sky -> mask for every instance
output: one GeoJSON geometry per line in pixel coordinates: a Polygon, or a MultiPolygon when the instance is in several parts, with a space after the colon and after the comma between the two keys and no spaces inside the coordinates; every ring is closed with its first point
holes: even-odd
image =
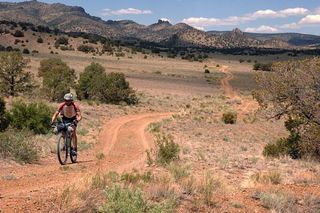
{"type": "MultiPolygon", "coordinates": [[[[100,17],[104,20],[121,20],[125,19],[134,21],[141,24],[148,25],[155,23],[160,19],[168,20],[173,24],[183,22],[192,26],[198,29],[207,31],[212,30],[231,30],[237,27],[246,32],[272,33],[285,32],[296,32],[320,35],[320,0],[42,0],[42,2],[51,3],[61,3],[76,6],[81,6],[91,15],[100,17]]],[[[5,0],[8,2],[22,2],[17,0],[5,0]]]]}

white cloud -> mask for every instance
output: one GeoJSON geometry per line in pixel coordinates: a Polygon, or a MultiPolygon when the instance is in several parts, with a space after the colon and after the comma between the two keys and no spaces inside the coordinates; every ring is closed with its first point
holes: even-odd
{"type": "Polygon", "coordinates": [[[314,13],[315,14],[311,14],[307,15],[300,20],[300,21],[292,23],[281,25],[283,26],[279,26],[279,28],[286,29],[298,29],[307,25],[310,26],[316,26],[320,25],[320,13],[319,9],[316,9],[314,13]]]}
{"type": "Polygon", "coordinates": [[[269,26],[263,25],[261,26],[260,26],[256,28],[246,28],[245,31],[247,32],[251,32],[256,33],[254,32],[271,33],[278,32],[279,30],[277,28],[269,26]]]}
{"type": "Polygon", "coordinates": [[[123,9],[115,10],[111,10],[107,8],[105,9],[103,9],[102,14],[103,16],[118,15],[135,15],[148,14],[152,14],[152,11],[150,10],[143,10],[132,8],[123,9]]]}
{"type": "Polygon", "coordinates": [[[298,24],[302,25],[307,24],[305,25],[320,24],[320,15],[307,15],[307,16],[301,19],[298,23],[298,24]]]}
{"type": "Polygon", "coordinates": [[[278,15],[280,14],[275,11],[271,10],[267,9],[269,10],[259,10],[250,15],[247,15],[248,18],[252,17],[253,19],[262,18],[275,17],[280,16],[278,15]]]}
{"type": "Polygon", "coordinates": [[[194,26],[194,28],[201,31],[205,31],[205,28],[204,27],[200,27],[194,26]]]}
{"type": "Polygon", "coordinates": [[[167,18],[160,18],[161,22],[162,21],[170,22],[171,24],[171,20],[167,18]]]}
{"type": "Polygon", "coordinates": [[[197,27],[219,26],[233,25],[237,25],[244,22],[254,21],[255,20],[265,18],[283,18],[293,16],[302,16],[307,14],[311,12],[307,9],[303,8],[287,8],[287,9],[276,11],[268,9],[264,10],[259,10],[252,13],[246,14],[242,16],[232,16],[220,19],[221,18],[214,18],[196,17],[192,17],[184,19],[181,21],[192,26],[197,27]]]}
{"type": "Polygon", "coordinates": [[[279,13],[284,16],[286,17],[291,16],[299,16],[308,14],[310,11],[308,9],[302,8],[287,8],[289,9],[281,10],[279,13]]]}
{"type": "Polygon", "coordinates": [[[286,29],[299,29],[300,28],[299,24],[295,23],[288,23],[290,24],[286,24],[279,26],[279,28],[286,29]]]}

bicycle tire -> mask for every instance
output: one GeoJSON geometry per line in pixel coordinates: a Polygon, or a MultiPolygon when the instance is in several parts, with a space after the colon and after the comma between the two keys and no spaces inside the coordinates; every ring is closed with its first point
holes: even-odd
{"type": "Polygon", "coordinates": [[[67,163],[68,151],[68,147],[65,140],[64,141],[64,137],[61,135],[58,140],[57,147],[57,153],[58,159],[61,165],[65,165],[67,163]]]}
{"type": "Polygon", "coordinates": [[[77,155],[73,155],[72,151],[74,150],[70,147],[73,147],[71,146],[72,142],[72,138],[68,138],[70,139],[70,143],[68,143],[69,145],[70,154],[70,158],[72,163],[76,163],[77,161],[77,155]]]}

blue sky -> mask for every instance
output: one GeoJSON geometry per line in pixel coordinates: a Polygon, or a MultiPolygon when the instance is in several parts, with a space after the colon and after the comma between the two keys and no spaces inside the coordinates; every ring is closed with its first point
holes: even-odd
{"type": "MultiPolygon", "coordinates": [[[[128,19],[147,25],[157,22],[157,20],[162,18],[170,20],[173,24],[183,22],[203,30],[230,30],[237,27],[244,31],[253,32],[263,32],[267,33],[278,32],[295,32],[315,34],[320,35],[320,0],[218,0],[122,0],[43,0],[43,2],[52,3],[57,2],[72,5],[82,6],[89,14],[100,17],[105,20],[117,20],[128,19]]],[[[16,0],[8,0],[11,2],[20,2],[16,0]]]]}

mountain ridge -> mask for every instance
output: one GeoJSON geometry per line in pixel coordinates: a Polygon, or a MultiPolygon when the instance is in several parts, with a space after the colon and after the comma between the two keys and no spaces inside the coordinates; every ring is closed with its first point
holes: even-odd
{"type": "Polygon", "coordinates": [[[196,29],[184,23],[178,23],[173,25],[167,21],[159,20],[157,23],[149,25],[142,25],[130,20],[125,20],[115,21],[111,20],[105,21],[98,17],[92,16],[86,12],[84,8],[77,6],[69,6],[59,3],[50,4],[34,0],[16,3],[0,2],[0,20],[23,22],[31,23],[35,25],[41,25],[61,30],[67,32],[84,32],[97,34],[109,38],[113,38],[120,39],[128,37],[155,43],[180,47],[200,47],[223,48],[251,47],[272,48],[285,48],[289,49],[298,48],[298,46],[309,45],[315,45],[320,43],[320,38],[309,36],[308,39],[302,36],[296,36],[296,42],[283,36],[270,36],[264,39],[262,35],[256,35],[243,32],[237,28],[232,31],[220,32],[215,31],[207,32],[196,29]]]}

